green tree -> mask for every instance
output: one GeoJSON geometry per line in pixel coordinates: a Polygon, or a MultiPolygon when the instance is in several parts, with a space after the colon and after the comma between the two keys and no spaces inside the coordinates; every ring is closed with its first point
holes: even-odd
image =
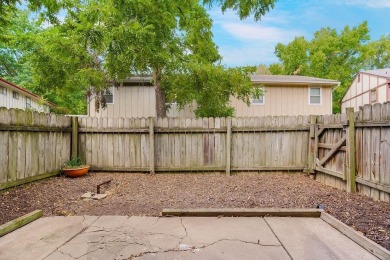
{"type": "MultiPolygon", "coordinates": [[[[152,74],[156,92],[157,105],[156,110],[158,116],[166,116],[165,98],[178,90],[165,82],[173,80],[184,72],[189,73],[188,78],[205,73],[215,72],[213,84],[219,82],[217,89],[244,99],[255,92],[251,86],[248,74],[242,69],[232,70],[213,65],[220,60],[217,47],[212,40],[211,26],[212,22],[203,6],[196,0],[186,1],[179,4],[175,1],[136,0],[108,1],[90,1],[75,5],[73,9],[67,13],[63,22],[54,24],[25,38],[24,54],[29,60],[37,92],[57,104],[59,112],[68,113],[85,113],[85,101],[84,92],[97,94],[98,107],[104,107],[104,99],[99,98],[107,83],[113,81],[120,84],[123,80],[134,75],[152,74]],[[232,83],[239,83],[239,87],[231,88],[232,83]],[[248,88],[244,92],[243,85],[248,88]],[[222,78],[216,79],[217,74],[222,78]]],[[[206,96],[199,94],[209,91],[210,83],[198,81],[196,87],[190,90],[200,92],[187,94],[202,105],[206,96]]],[[[229,105],[225,104],[207,114],[223,115],[222,109],[227,109],[226,114],[231,114],[229,105]]],[[[187,97],[182,99],[187,102],[191,102],[187,97]]],[[[207,76],[197,78],[207,80],[207,76]]]]}
{"type": "Polygon", "coordinates": [[[187,104],[196,101],[197,105],[195,112],[196,116],[201,117],[225,117],[234,115],[234,109],[229,102],[231,97],[235,97],[243,101],[249,105],[251,96],[258,97],[262,91],[258,88],[254,88],[249,76],[255,71],[255,67],[227,68],[210,64],[189,63],[180,73],[175,72],[171,74],[166,75],[166,80],[163,80],[163,84],[170,89],[168,99],[176,101],[179,107],[182,108],[187,104]]]}
{"type": "Polygon", "coordinates": [[[264,64],[260,64],[256,69],[256,70],[255,74],[258,75],[270,75],[272,74],[269,68],[270,67],[264,64]]]}
{"type": "Polygon", "coordinates": [[[285,71],[283,65],[284,64],[278,63],[273,63],[269,65],[269,69],[272,75],[281,75],[285,74],[284,71],[285,71]]]}
{"type": "Polygon", "coordinates": [[[333,93],[333,112],[340,112],[340,101],[354,76],[363,67],[363,55],[365,51],[365,43],[369,40],[368,27],[366,22],[363,23],[355,27],[351,28],[347,25],[339,34],[335,29],[329,28],[323,28],[316,32],[312,40],[307,42],[303,37],[296,37],[293,41],[286,45],[280,43],[275,47],[275,52],[281,63],[280,65],[274,65],[271,69],[272,72],[281,72],[276,74],[303,75],[339,80],[342,84],[333,93]]]}
{"type": "Polygon", "coordinates": [[[276,0],[250,0],[252,1],[246,0],[203,0],[203,3],[210,6],[216,4],[221,7],[223,12],[230,9],[236,12],[241,19],[247,18],[248,16],[253,15],[256,21],[260,20],[262,16],[264,16],[270,9],[274,8],[274,3],[275,5],[276,0]]]}
{"type": "MultiPolygon", "coordinates": [[[[156,92],[157,116],[165,116],[165,98],[177,89],[163,83],[168,81],[167,75],[171,75],[172,79],[184,71],[200,75],[212,71],[224,78],[220,78],[221,86],[226,86],[225,92],[237,91],[236,96],[246,99],[253,88],[249,88],[245,91],[239,88],[228,89],[231,84],[226,84],[226,78],[236,82],[247,81],[242,86],[249,86],[249,77],[241,69],[231,70],[218,66],[214,68],[220,59],[217,48],[212,39],[211,27],[212,21],[199,1],[193,0],[179,2],[172,0],[161,1],[151,0],[123,0],[89,1],[67,0],[45,1],[28,0],[28,8],[39,13],[43,19],[50,21],[50,25],[24,40],[27,47],[18,50],[31,66],[32,78],[37,92],[58,104],[59,110],[65,113],[80,113],[85,111],[83,93],[93,91],[99,97],[107,81],[121,82],[126,78],[136,74],[152,74],[156,92]],[[63,9],[66,16],[63,22],[59,22],[55,16],[63,9]],[[242,93],[247,93],[245,98],[242,93]]],[[[232,9],[237,11],[241,18],[254,14],[257,19],[273,6],[274,1],[256,1],[252,3],[241,1],[205,1],[204,4],[219,4],[223,10],[232,9]]],[[[21,2],[17,0],[0,0],[0,11],[6,10],[7,14],[1,13],[0,21],[8,27],[10,19],[9,13],[16,12],[15,4],[21,2]]],[[[197,82],[197,88],[192,88],[196,93],[189,94],[201,104],[203,102],[200,87],[207,89],[211,87],[208,82],[197,82]]],[[[104,99],[97,98],[99,105],[104,106],[104,99]]],[[[224,106],[229,111],[229,105],[224,106]]]]}
{"type": "Polygon", "coordinates": [[[28,9],[36,12],[40,12],[41,15],[51,20],[52,23],[58,22],[56,15],[58,12],[64,9],[71,11],[76,5],[80,1],[76,0],[29,0],[25,1],[21,0],[0,0],[0,31],[1,33],[1,28],[8,24],[9,21],[12,17],[14,13],[18,11],[17,5],[21,6],[23,4],[27,4],[28,9]]]}
{"type": "Polygon", "coordinates": [[[364,64],[364,68],[367,69],[376,69],[389,68],[390,66],[390,34],[389,34],[382,36],[379,40],[368,43],[365,47],[365,51],[363,53],[363,57],[362,57],[364,64]]]}
{"type": "Polygon", "coordinates": [[[293,41],[286,45],[278,43],[275,48],[275,52],[276,56],[283,61],[283,68],[284,74],[292,75],[301,74],[305,74],[307,70],[308,56],[308,50],[309,44],[304,37],[296,37],[293,41]]]}
{"type": "Polygon", "coordinates": [[[26,42],[30,35],[36,34],[39,30],[39,27],[36,23],[29,20],[27,11],[18,11],[10,18],[8,26],[3,29],[3,34],[0,40],[0,77],[1,77],[23,86],[31,90],[34,86],[32,79],[31,66],[30,62],[26,57],[24,49],[28,49],[28,45],[26,42]]]}

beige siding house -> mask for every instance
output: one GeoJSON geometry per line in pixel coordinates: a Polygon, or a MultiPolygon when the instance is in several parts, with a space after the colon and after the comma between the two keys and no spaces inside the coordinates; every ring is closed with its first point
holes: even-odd
{"type": "Polygon", "coordinates": [[[151,77],[133,77],[125,81],[122,86],[115,86],[109,87],[107,91],[102,94],[106,97],[107,108],[96,111],[94,96],[92,97],[88,105],[88,116],[95,117],[108,117],[112,118],[127,117],[155,117],[156,113],[155,109],[156,105],[154,86],[153,86],[151,77]]]}
{"type": "MultiPolygon", "coordinates": [[[[276,115],[307,115],[314,114],[319,115],[332,113],[332,89],[340,84],[338,81],[325,79],[301,76],[259,75],[254,75],[251,80],[255,86],[261,86],[264,90],[264,95],[258,99],[253,99],[249,107],[243,102],[234,98],[230,101],[236,112],[235,116],[240,117],[276,115]]],[[[123,87],[111,87],[106,94],[107,108],[95,112],[95,101],[92,99],[88,106],[88,115],[95,117],[155,117],[156,114],[155,109],[156,102],[154,89],[151,77],[134,77],[124,82],[123,87]]],[[[167,113],[167,117],[195,117],[196,104],[192,103],[180,111],[175,104],[170,104],[170,109],[167,113]]]]}
{"type": "Polygon", "coordinates": [[[366,104],[382,103],[390,101],[390,67],[385,69],[371,70],[359,72],[355,77],[352,83],[348,89],[342,100],[341,105],[342,112],[345,112],[347,107],[353,107],[355,111],[366,104]]]}
{"type": "Polygon", "coordinates": [[[42,98],[30,92],[23,88],[4,79],[0,78],[0,107],[12,108],[16,108],[26,110],[31,110],[48,113],[50,112],[50,107],[55,105],[49,102],[42,102],[42,98]]]}
{"type": "Polygon", "coordinates": [[[275,116],[284,115],[320,115],[332,113],[332,89],[340,84],[338,81],[304,76],[265,75],[255,75],[250,78],[255,86],[261,86],[264,91],[264,95],[258,100],[253,100],[249,107],[243,102],[232,98],[231,102],[236,111],[236,117],[255,116],[266,116],[271,115],[275,116]]]}

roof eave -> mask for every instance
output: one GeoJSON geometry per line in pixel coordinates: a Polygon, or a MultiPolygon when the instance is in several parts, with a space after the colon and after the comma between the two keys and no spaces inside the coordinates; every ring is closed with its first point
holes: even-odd
{"type": "MultiPolygon", "coordinates": [[[[0,78],[0,83],[4,83],[6,86],[10,88],[18,91],[21,92],[27,96],[34,99],[34,100],[38,101],[42,98],[41,97],[35,94],[30,92],[23,88],[17,85],[2,78],[0,78]]],[[[51,107],[55,107],[56,105],[48,101],[44,101],[45,104],[51,107]]]]}
{"type": "Polygon", "coordinates": [[[340,82],[290,82],[282,81],[284,82],[266,81],[258,81],[252,80],[253,83],[259,84],[276,85],[313,85],[330,86],[328,87],[334,86],[340,84],[340,82]]]}

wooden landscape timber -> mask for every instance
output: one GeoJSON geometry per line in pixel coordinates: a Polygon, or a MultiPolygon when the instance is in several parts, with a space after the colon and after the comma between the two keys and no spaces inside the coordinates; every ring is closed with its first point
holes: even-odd
{"type": "Polygon", "coordinates": [[[13,220],[4,224],[0,226],[0,237],[1,237],[25,225],[41,217],[43,214],[42,210],[36,210],[32,212],[13,220]]]}
{"type": "Polygon", "coordinates": [[[316,180],[339,189],[365,194],[376,200],[390,201],[390,103],[363,106],[361,110],[347,114],[312,116],[292,116],[232,118],[111,118],[69,117],[50,114],[35,113],[12,109],[0,108],[0,190],[48,176],[52,173],[60,170],[63,163],[72,157],[79,156],[95,171],[144,172],[209,172],[224,173],[228,176],[234,172],[284,171],[289,172],[303,171],[315,175],[316,180]]]}
{"type": "Polygon", "coordinates": [[[221,217],[219,216],[228,217],[296,217],[315,218],[319,218],[324,210],[320,209],[291,209],[285,208],[283,209],[275,208],[217,208],[199,208],[195,209],[162,209],[161,216],[193,217],[221,217]]]}
{"type": "Polygon", "coordinates": [[[356,243],[368,251],[379,259],[384,260],[390,259],[390,251],[369,239],[363,235],[359,233],[351,227],[347,225],[325,212],[322,212],[320,218],[327,223],[336,229],[356,243]]]}

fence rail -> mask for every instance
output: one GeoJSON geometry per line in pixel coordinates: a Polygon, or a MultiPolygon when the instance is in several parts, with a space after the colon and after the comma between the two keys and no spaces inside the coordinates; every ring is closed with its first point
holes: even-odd
{"type": "Polygon", "coordinates": [[[353,191],[356,184],[356,191],[377,199],[390,201],[390,103],[363,106],[360,111],[351,114],[350,119],[346,113],[341,115],[232,118],[96,118],[76,117],[72,118],[58,115],[27,112],[19,110],[0,108],[0,189],[46,177],[59,172],[63,163],[73,156],[80,155],[96,171],[150,172],[205,171],[223,172],[229,175],[234,171],[305,171],[315,174],[318,181],[337,188],[353,191]]]}
{"type": "Polygon", "coordinates": [[[296,171],[306,169],[307,155],[309,117],[296,117],[237,118],[228,119],[224,118],[204,118],[200,119],[176,118],[131,119],[127,118],[112,119],[108,118],[80,118],[78,123],[80,127],[79,132],[80,143],[79,150],[82,157],[86,159],[87,163],[92,165],[92,169],[131,171],[135,170],[150,171],[150,162],[155,164],[151,171],[224,171],[228,174],[232,171],[246,171],[277,170],[296,171]]]}

